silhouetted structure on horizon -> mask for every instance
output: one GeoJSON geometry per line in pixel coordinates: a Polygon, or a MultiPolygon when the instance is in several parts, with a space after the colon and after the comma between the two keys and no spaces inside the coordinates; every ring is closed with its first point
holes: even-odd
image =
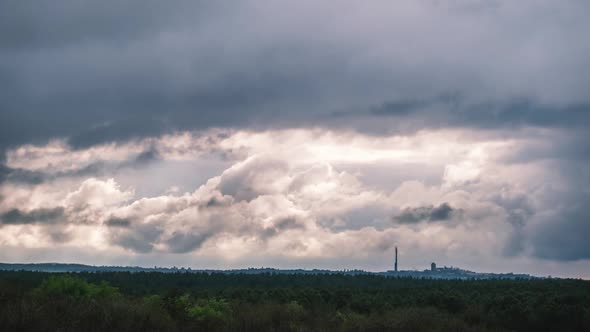
{"type": "Polygon", "coordinates": [[[398,272],[398,249],[396,245],[395,250],[395,258],[394,271],[397,272],[398,272]]]}

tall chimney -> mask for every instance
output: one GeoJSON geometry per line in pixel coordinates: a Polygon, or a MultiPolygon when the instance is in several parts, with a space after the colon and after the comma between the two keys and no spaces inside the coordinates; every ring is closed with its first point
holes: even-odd
{"type": "Polygon", "coordinates": [[[397,272],[398,272],[398,250],[396,245],[395,250],[395,260],[394,271],[397,272]]]}

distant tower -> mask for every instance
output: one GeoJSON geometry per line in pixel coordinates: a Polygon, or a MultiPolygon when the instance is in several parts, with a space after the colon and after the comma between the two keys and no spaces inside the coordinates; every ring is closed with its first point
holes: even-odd
{"type": "Polygon", "coordinates": [[[436,263],[432,262],[431,265],[431,271],[434,272],[435,272],[437,268],[436,267],[436,263]]]}
{"type": "Polygon", "coordinates": [[[398,250],[396,245],[395,250],[395,260],[394,271],[397,272],[398,272],[398,250]]]}

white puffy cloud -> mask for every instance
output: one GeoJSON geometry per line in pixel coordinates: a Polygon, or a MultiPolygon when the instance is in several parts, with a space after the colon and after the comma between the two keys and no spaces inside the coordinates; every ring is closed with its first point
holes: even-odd
{"type": "Polygon", "coordinates": [[[95,209],[107,209],[113,206],[115,206],[127,200],[133,196],[133,192],[122,192],[113,179],[109,179],[106,181],[102,181],[92,178],[90,178],[81,183],[80,187],[75,191],[68,194],[64,202],[69,207],[76,209],[83,209],[89,206],[95,209]]]}
{"type": "MultiPolygon", "coordinates": [[[[347,132],[292,131],[234,132],[207,141],[207,134],[180,134],[151,141],[169,141],[164,145],[155,145],[163,164],[176,162],[179,157],[198,159],[203,155],[187,153],[187,146],[200,145],[191,141],[191,137],[204,144],[197,151],[216,151],[218,159],[230,153],[234,159],[192,190],[184,192],[178,189],[183,183],[165,183],[158,195],[138,197],[132,186],[119,184],[128,180],[124,173],[114,173],[113,177],[66,176],[37,184],[5,182],[0,187],[0,218],[13,218],[1,225],[0,245],[9,248],[21,247],[25,250],[64,247],[90,248],[124,257],[156,257],[161,264],[175,255],[193,257],[195,261],[212,262],[215,258],[230,266],[239,266],[241,262],[289,262],[306,265],[357,264],[374,270],[386,267],[394,245],[401,247],[405,263],[420,266],[431,259],[456,264],[469,264],[484,268],[478,259],[485,258],[492,266],[504,260],[534,259],[538,256],[551,257],[539,244],[545,236],[546,215],[554,218],[557,210],[546,202],[553,199],[548,183],[569,190],[560,174],[554,174],[544,161],[509,163],[505,161],[515,147],[523,150],[530,141],[514,137],[501,140],[469,133],[448,131],[421,132],[411,136],[373,137],[347,132]],[[432,167],[432,163],[442,171],[435,182],[420,177],[400,179],[396,171],[409,168],[432,167]],[[374,164],[395,165],[391,174],[369,172],[374,164]],[[57,208],[64,216],[50,215],[57,208]],[[38,221],[43,215],[52,222],[38,221]],[[537,182],[542,175],[544,186],[537,182]],[[377,186],[373,183],[393,181],[377,186]]],[[[27,165],[21,158],[34,158],[35,154],[15,154],[12,160],[27,165]]],[[[576,249],[564,258],[585,257],[576,249]]],[[[116,158],[106,153],[98,156],[106,161],[116,158]]],[[[50,146],[33,147],[35,151],[54,148],[50,146]]],[[[135,171],[137,177],[141,179],[141,168],[135,171]]],[[[73,158],[84,151],[72,151],[73,158]]]]}

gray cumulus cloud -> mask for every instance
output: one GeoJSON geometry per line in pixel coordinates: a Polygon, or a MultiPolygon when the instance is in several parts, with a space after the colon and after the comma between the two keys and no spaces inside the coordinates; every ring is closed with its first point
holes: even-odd
{"type": "Polygon", "coordinates": [[[56,207],[54,208],[44,208],[34,209],[30,211],[24,211],[15,208],[1,214],[0,219],[1,224],[22,224],[45,223],[50,223],[54,222],[59,221],[64,218],[64,207],[56,207]]]}
{"type": "Polygon", "coordinates": [[[433,222],[442,221],[446,221],[452,219],[456,214],[461,212],[461,210],[456,209],[446,202],[436,206],[431,205],[412,208],[407,208],[403,209],[401,213],[394,217],[394,220],[400,223],[405,223],[409,224],[416,223],[423,221],[433,222]]]}
{"type": "Polygon", "coordinates": [[[128,218],[110,217],[103,223],[107,225],[107,226],[114,227],[119,227],[126,228],[131,226],[132,222],[133,221],[128,218]]]}
{"type": "Polygon", "coordinates": [[[19,168],[13,168],[0,164],[0,183],[7,182],[19,184],[37,185],[46,182],[54,181],[64,178],[81,178],[93,176],[100,176],[106,174],[110,174],[127,169],[138,169],[159,160],[159,153],[153,147],[140,153],[132,159],[115,162],[99,161],[93,162],[82,167],[69,170],[60,170],[56,172],[50,172],[34,170],[30,170],[19,168]]]}

